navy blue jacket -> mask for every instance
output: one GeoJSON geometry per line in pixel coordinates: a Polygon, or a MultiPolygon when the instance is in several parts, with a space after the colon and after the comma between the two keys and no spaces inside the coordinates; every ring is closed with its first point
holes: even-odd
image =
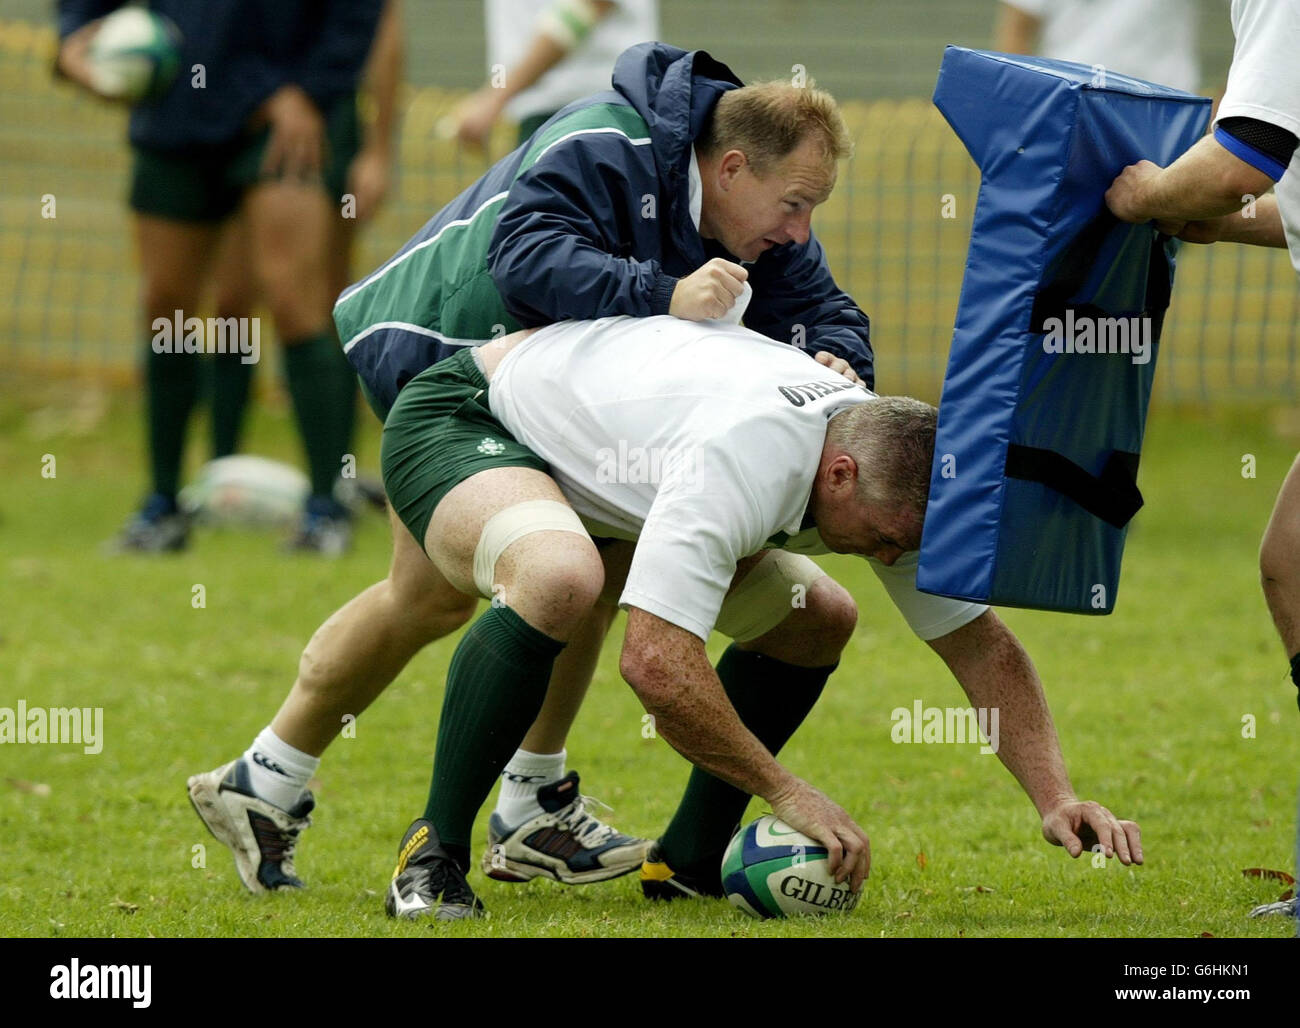
{"type": "MultiPolygon", "coordinates": [[[[626,50],[615,65],[612,90],[570,104],[427,223],[388,263],[340,295],[334,314],[346,351],[380,409],[387,409],[410,378],[456,350],[515,329],[572,319],[667,314],[676,282],[725,250],[702,239],[689,214],[688,176],[691,148],[721,94],[741,84],[731,71],[702,51],[687,52],[661,43],[643,43],[626,50]]],[[[823,349],[846,359],[869,384],[874,378],[868,318],[834,282],[815,235],[804,245],[790,243],[767,250],[749,268],[754,295],[743,319],[748,327],[783,342],[795,342],[794,325],[804,325],[804,344],[810,354],[823,349]]]]}
{"type": "MultiPolygon", "coordinates": [[[[180,71],[170,89],[158,99],[135,104],[130,117],[130,142],[151,149],[175,150],[237,140],[252,112],[281,86],[292,83],[301,87],[323,112],[333,101],[354,91],[374,36],[383,0],[152,0],[148,7],[174,22],[182,34],[180,71]],[[202,89],[192,87],[192,67],[202,64],[206,82],[202,89]]],[[[58,0],[60,38],[122,6],[125,0],[58,0]]]]}

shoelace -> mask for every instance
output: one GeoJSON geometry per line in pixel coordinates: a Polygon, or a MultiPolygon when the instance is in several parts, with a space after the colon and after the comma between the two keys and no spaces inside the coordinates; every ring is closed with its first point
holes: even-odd
{"type": "Polygon", "coordinates": [[[450,873],[444,873],[441,891],[441,899],[443,904],[461,904],[476,907],[482,907],[463,875],[450,873]]]}
{"type": "Polygon", "coordinates": [[[571,812],[560,819],[560,823],[569,830],[588,848],[598,846],[609,840],[617,831],[612,826],[603,823],[586,812],[586,804],[593,804],[612,814],[614,808],[592,796],[580,795],[571,806],[571,812]]]}
{"type": "Polygon", "coordinates": [[[293,820],[290,827],[278,829],[276,838],[267,840],[271,845],[267,847],[267,856],[271,859],[279,862],[287,873],[293,874],[293,858],[299,834],[304,829],[310,826],[310,817],[293,820]]]}

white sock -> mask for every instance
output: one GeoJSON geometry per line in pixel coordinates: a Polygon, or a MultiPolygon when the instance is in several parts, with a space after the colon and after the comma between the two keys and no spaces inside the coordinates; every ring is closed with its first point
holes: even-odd
{"type": "Polygon", "coordinates": [[[254,792],[259,797],[286,811],[296,806],[309,781],[319,766],[320,758],[313,757],[283,742],[268,726],[262,730],[243,756],[249,769],[254,792]]]}
{"type": "Polygon", "coordinates": [[[510,760],[501,776],[501,786],[495,811],[509,828],[514,828],[543,812],[537,798],[537,790],[564,777],[567,752],[563,750],[555,754],[536,754],[520,749],[510,760]]]}

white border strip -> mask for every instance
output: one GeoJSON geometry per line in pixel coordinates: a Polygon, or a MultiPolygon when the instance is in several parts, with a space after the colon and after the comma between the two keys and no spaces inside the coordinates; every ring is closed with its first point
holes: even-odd
{"type": "Polygon", "coordinates": [[[414,324],[397,321],[388,321],[374,324],[350,339],[342,348],[346,354],[358,343],[373,333],[385,330],[397,330],[432,338],[448,346],[476,346],[490,340],[484,339],[463,339],[448,337],[436,331],[414,324]]]}
{"type": "Polygon", "coordinates": [[[630,137],[621,129],[614,127],[599,127],[572,131],[562,136],[550,143],[540,152],[534,160],[534,167],[544,155],[557,145],[577,136],[589,134],[616,134],[628,139],[632,145],[637,146],[650,145],[652,141],[650,137],[630,137]]]}

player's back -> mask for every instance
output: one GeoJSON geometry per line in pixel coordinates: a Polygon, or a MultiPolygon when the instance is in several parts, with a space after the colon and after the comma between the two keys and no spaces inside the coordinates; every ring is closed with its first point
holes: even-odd
{"type": "Polygon", "coordinates": [[[812,359],[805,352],[741,327],[717,322],[694,323],[664,316],[562,323],[535,331],[507,354],[492,376],[489,397],[493,412],[512,433],[551,465],[553,473],[579,512],[624,531],[635,532],[665,486],[717,494],[720,505],[730,503],[741,490],[749,494],[755,532],[783,530],[801,516],[824,441],[827,421],[834,413],[871,395],[812,359]]]}

